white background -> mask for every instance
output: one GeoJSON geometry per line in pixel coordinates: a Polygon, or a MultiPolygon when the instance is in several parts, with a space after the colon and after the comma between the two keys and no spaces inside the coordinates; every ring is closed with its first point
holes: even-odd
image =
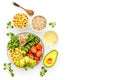
{"type": "MultiPolygon", "coordinates": [[[[7,32],[11,31],[10,29],[6,29],[6,23],[11,20],[12,20],[13,15],[14,15],[19,12],[24,12],[24,11],[18,8],[13,6],[11,3],[13,0],[5,0],[0,0],[0,33],[1,31],[0,38],[0,79],[3,80],[22,80],[20,79],[29,80],[120,80],[120,1],[118,0],[15,0],[13,1],[15,1],[20,4],[26,8],[31,9],[35,11],[35,15],[39,14],[42,15],[46,17],[48,21],[56,21],[57,25],[55,29],[52,29],[57,32],[59,36],[59,40],[57,46],[53,46],[58,50],[59,50],[59,54],[57,62],[54,67],[48,70],[47,74],[43,77],[39,76],[40,67],[42,66],[42,62],[32,70],[26,71],[16,68],[18,67],[12,66],[15,74],[15,77],[11,77],[8,72],[3,70],[3,63],[8,62],[10,62],[7,55],[6,46],[9,39],[6,35],[7,32]]],[[[41,33],[35,33],[41,36],[42,37],[43,32],[39,32],[41,33]]],[[[22,32],[17,30],[11,30],[17,33],[22,32]]],[[[35,31],[29,30],[30,32],[34,32],[35,31]]],[[[48,52],[50,49],[50,47],[48,47],[48,52]]]]}

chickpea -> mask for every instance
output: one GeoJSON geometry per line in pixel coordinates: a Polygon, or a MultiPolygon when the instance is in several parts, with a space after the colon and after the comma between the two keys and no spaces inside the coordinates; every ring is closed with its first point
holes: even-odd
{"type": "Polygon", "coordinates": [[[21,59],[22,58],[23,58],[21,47],[17,48],[14,49],[16,50],[10,49],[9,51],[10,59],[14,62],[17,60],[21,59]]]}
{"type": "Polygon", "coordinates": [[[13,24],[14,22],[15,27],[23,29],[21,28],[23,28],[27,27],[29,23],[28,18],[25,14],[21,13],[19,13],[15,15],[13,19],[13,24]]]}

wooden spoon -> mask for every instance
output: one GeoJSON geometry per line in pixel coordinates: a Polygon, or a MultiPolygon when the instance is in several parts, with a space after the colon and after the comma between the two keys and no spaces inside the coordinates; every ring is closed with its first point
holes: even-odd
{"type": "Polygon", "coordinates": [[[14,6],[16,6],[24,10],[29,16],[33,16],[34,15],[34,11],[33,10],[29,10],[24,8],[18,4],[14,2],[12,2],[14,6]]]}

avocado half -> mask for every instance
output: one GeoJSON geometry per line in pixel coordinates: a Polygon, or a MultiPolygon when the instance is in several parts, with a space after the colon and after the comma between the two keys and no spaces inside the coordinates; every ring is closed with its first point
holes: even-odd
{"type": "Polygon", "coordinates": [[[50,67],[54,66],[54,65],[56,62],[58,54],[58,51],[57,50],[53,50],[47,54],[44,58],[43,62],[45,67],[51,68],[50,67]]]}

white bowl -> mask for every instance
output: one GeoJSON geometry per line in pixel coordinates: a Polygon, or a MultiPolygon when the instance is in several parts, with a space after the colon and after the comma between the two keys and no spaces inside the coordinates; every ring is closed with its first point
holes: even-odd
{"type": "Polygon", "coordinates": [[[33,31],[39,32],[43,31],[46,27],[47,26],[47,22],[46,18],[40,15],[38,15],[34,16],[31,20],[31,21],[30,25],[33,31]],[[46,21],[45,27],[40,30],[34,29],[32,24],[33,20],[35,17],[39,17],[39,16],[44,18],[46,21]]]}

